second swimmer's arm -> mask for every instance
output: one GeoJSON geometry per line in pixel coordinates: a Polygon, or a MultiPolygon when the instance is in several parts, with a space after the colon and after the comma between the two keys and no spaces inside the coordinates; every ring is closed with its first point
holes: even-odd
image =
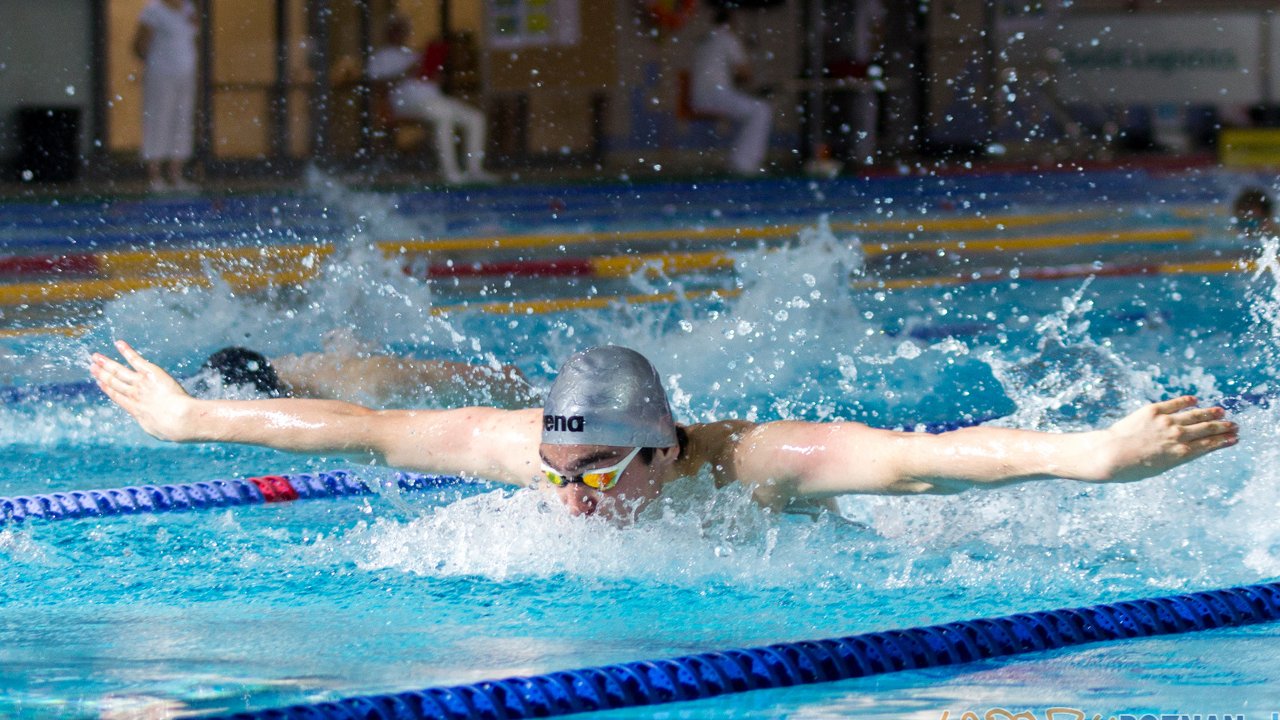
{"type": "Polygon", "coordinates": [[[492,367],[438,360],[421,360],[380,355],[358,356],[327,353],[313,353],[299,356],[291,355],[271,359],[271,364],[294,393],[302,397],[356,400],[381,405],[398,400],[423,399],[437,406],[480,404],[516,409],[534,406],[534,392],[519,370],[511,366],[492,367]]]}
{"type": "Polygon", "coordinates": [[[460,474],[522,485],[535,473],[514,459],[536,457],[538,411],[503,411],[490,408],[468,408],[440,411],[376,411],[340,401],[291,399],[250,401],[200,400],[190,397],[168,373],[143,358],[126,343],[116,343],[129,367],[96,353],[90,370],[101,388],[153,437],[178,442],[229,442],[259,445],[293,452],[362,455],[385,463],[422,471],[460,474]]]}

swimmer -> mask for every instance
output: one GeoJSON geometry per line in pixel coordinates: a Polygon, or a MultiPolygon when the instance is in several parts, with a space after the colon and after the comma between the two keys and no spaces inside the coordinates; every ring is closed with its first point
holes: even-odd
{"type": "Polygon", "coordinates": [[[1278,233],[1275,225],[1272,200],[1266,191],[1257,187],[1248,187],[1241,191],[1233,203],[1233,219],[1237,233],[1250,237],[1273,236],[1278,233]]]}
{"type": "Polygon", "coordinates": [[[1194,397],[1182,397],[1142,407],[1105,429],[1070,433],[1050,433],[981,426],[939,434],[888,431],[849,421],[825,422],[729,420],[684,426],[675,424],[658,372],[639,352],[616,346],[595,347],[574,355],[563,365],[540,409],[508,410],[480,406],[445,410],[377,410],[334,400],[276,399],[237,401],[192,399],[172,377],[121,340],[115,344],[128,365],[95,353],[90,371],[100,387],[151,435],[168,441],[244,443],[300,453],[341,454],[420,472],[448,474],[534,488],[554,496],[573,514],[626,518],[660,495],[667,483],[707,471],[719,486],[741,482],[761,505],[782,511],[848,494],[944,494],[1056,477],[1098,483],[1137,481],[1238,442],[1237,428],[1220,407],[1199,408],[1194,397]]]}
{"type": "Polygon", "coordinates": [[[440,407],[482,402],[508,408],[525,408],[535,404],[536,393],[517,368],[510,366],[486,367],[451,361],[410,359],[369,353],[330,352],[289,355],[269,359],[257,352],[241,347],[228,347],[215,352],[207,359],[189,385],[198,396],[217,394],[216,384],[268,398],[308,398],[362,402],[380,406],[398,402],[414,401],[440,407]]]}

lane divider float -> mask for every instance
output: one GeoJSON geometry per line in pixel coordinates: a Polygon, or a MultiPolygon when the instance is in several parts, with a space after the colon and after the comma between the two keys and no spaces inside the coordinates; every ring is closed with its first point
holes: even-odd
{"type": "MultiPolygon", "coordinates": [[[[266,272],[297,272],[317,269],[336,250],[332,244],[285,244],[262,247],[255,246],[117,251],[78,254],[12,256],[0,258],[0,275],[45,276],[85,275],[107,280],[196,275],[208,270],[230,277],[266,272]]],[[[786,240],[798,234],[807,225],[791,224],[756,228],[707,228],[555,234],[531,234],[484,237],[417,239],[376,243],[385,257],[459,251],[559,248],[588,244],[598,248],[625,243],[724,242],[786,240]]],[[[668,272],[705,269],[707,264],[723,264],[728,258],[713,253],[679,252],[666,255],[688,258],[689,269],[680,270],[680,260],[663,261],[661,254],[630,256],[616,254],[578,258],[517,260],[501,262],[447,263],[428,266],[425,273],[406,264],[406,274],[429,277],[598,275],[608,277],[624,276],[647,263],[672,262],[668,272]]],[[[864,244],[868,256],[905,252],[958,251],[988,252],[1015,249],[1044,249],[1106,243],[1167,243],[1192,241],[1198,236],[1194,230],[1176,229],[1106,231],[1011,238],[916,240],[864,244]]],[[[949,224],[968,223],[975,227],[1020,227],[1014,219],[972,218],[956,219],[949,224]]],[[[878,223],[832,223],[836,232],[872,232],[878,223]]],[[[913,221],[918,228],[930,229],[931,221],[913,221]]]]}
{"type": "MultiPolygon", "coordinates": [[[[723,251],[649,253],[541,260],[451,262],[426,266],[407,265],[404,271],[411,276],[426,279],[486,277],[568,277],[627,278],[642,270],[653,276],[734,269],[735,259],[723,251]]],[[[862,244],[861,249],[868,258],[909,253],[965,252],[980,253],[1040,250],[1102,244],[1131,244],[1188,243],[1199,237],[1193,230],[1166,229],[1144,231],[1083,233],[1017,238],[982,238],[963,240],[917,240],[862,244]]]]}
{"type": "MultiPolygon", "coordinates": [[[[864,278],[851,281],[850,286],[856,290],[905,290],[944,287],[959,287],[972,284],[1023,281],[1047,281],[1091,277],[1115,277],[1177,275],[1206,275],[1256,272],[1257,264],[1252,260],[1213,260],[1172,263],[1104,264],[1100,263],[1023,267],[1012,270],[1001,268],[985,268],[965,273],[893,278],[864,278]]],[[[584,298],[550,298],[530,300],[471,302],[432,306],[430,313],[435,316],[449,316],[470,312],[501,315],[530,315],[604,309],[618,305],[662,304],[708,297],[730,299],[743,293],[738,289],[702,289],[690,291],[643,294],[602,295],[584,298]]],[[[119,285],[96,280],[80,297],[74,292],[49,292],[49,296],[106,299],[127,291],[161,287],[208,286],[209,282],[202,278],[188,278],[170,285],[157,279],[125,282],[119,285]]],[[[53,335],[77,337],[91,331],[88,325],[0,329],[0,340],[53,335]]],[[[236,286],[244,290],[261,289],[292,279],[288,274],[242,277],[236,286]]],[[[4,289],[18,287],[0,285],[0,304],[32,302],[24,291],[12,290],[7,296],[4,289]]],[[[26,290],[29,294],[43,293],[39,286],[26,290]]]]}
{"type": "MultiPolygon", "coordinates": [[[[153,289],[178,290],[211,287],[213,283],[205,274],[185,274],[170,276],[146,276],[126,278],[95,278],[53,283],[28,282],[0,284],[0,306],[10,306],[111,300],[126,294],[153,289]]],[[[272,272],[225,273],[222,278],[235,292],[253,292],[273,287],[302,284],[318,276],[319,268],[300,267],[272,272]]]]}
{"type": "MultiPolygon", "coordinates": [[[[159,288],[171,290],[209,286],[208,272],[219,274],[236,292],[253,292],[272,287],[303,284],[317,277],[325,259],[334,253],[333,245],[281,245],[277,246],[106,252],[99,254],[0,258],[0,267],[44,269],[55,275],[66,272],[96,276],[58,282],[21,282],[0,284],[0,306],[106,301],[134,292],[159,288]]],[[[407,260],[401,268],[408,275],[425,279],[505,277],[595,277],[607,279],[625,278],[643,270],[650,276],[732,270],[734,257],[719,251],[689,251],[684,252],[607,255],[576,258],[434,263],[423,267],[407,260]]],[[[967,252],[1006,252],[1121,243],[1187,243],[1198,236],[1190,229],[1155,229],[1131,231],[1109,231],[1012,238],[986,238],[946,240],[915,240],[864,244],[861,249],[869,257],[906,253],[967,252]]],[[[378,244],[385,257],[446,251],[460,243],[494,243],[491,247],[518,248],[591,241],[600,234],[583,233],[567,235],[535,235],[383,242],[378,244]]],[[[788,225],[762,228],[727,228],[618,232],[613,238],[653,241],[695,240],[782,239],[793,237],[804,225],[788,225]]]]}
{"type": "Polygon", "coordinates": [[[1091,277],[1110,277],[1204,275],[1243,273],[1255,272],[1257,266],[1254,260],[1211,260],[1167,263],[1139,263],[1127,264],[1085,263],[1059,266],[1027,267],[1013,269],[991,268],[955,274],[884,279],[869,279],[855,280],[852,284],[853,289],[915,289],[951,286],[956,287],[982,283],[1011,282],[1029,280],[1046,281],[1091,277]]]}
{"type": "Polygon", "coordinates": [[[840,681],[907,671],[960,665],[1070,647],[1273,622],[1280,619],[1280,582],[1053,610],[1032,612],[832,638],[709,652],[664,659],[647,660],[389,694],[357,696],[332,701],[216,716],[221,720],[505,720],[566,715],[698,700],[751,691],[840,681]]]}
{"type": "MultiPolygon", "coordinates": [[[[343,470],[309,474],[273,475],[240,479],[215,480],[189,483],[155,484],[104,489],[67,491],[0,498],[0,528],[36,519],[57,520],[145,513],[149,514],[373,494],[374,490],[366,482],[343,470]]],[[[458,477],[398,472],[395,476],[395,485],[406,490],[421,490],[465,483],[458,477]]]]}

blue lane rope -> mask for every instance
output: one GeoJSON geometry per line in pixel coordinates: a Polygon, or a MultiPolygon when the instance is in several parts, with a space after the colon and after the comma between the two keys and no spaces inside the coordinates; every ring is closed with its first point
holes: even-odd
{"type": "MultiPolygon", "coordinates": [[[[59,492],[0,498],[0,528],[30,519],[57,520],[130,514],[161,513],[286,501],[364,495],[374,492],[368,484],[344,470],[311,474],[268,476],[261,478],[218,480],[202,482],[148,485],[92,490],[59,492]]],[[[428,489],[466,482],[458,477],[407,473],[396,473],[396,485],[405,490],[428,489]]]]}
{"type": "Polygon", "coordinates": [[[704,653],[667,659],[641,661],[391,694],[353,697],[335,701],[219,716],[219,720],[456,720],[475,718],[498,720],[552,716],[696,700],[747,691],[828,682],[951,665],[1085,644],[1247,625],[1280,619],[1280,583],[1264,584],[1076,608],[1034,612],[835,638],[704,653]]]}
{"type": "Polygon", "coordinates": [[[14,404],[45,401],[69,402],[83,399],[106,400],[106,395],[97,387],[96,382],[87,380],[62,383],[54,383],[39,385],[0,386],[0,404],[14,404]]]}

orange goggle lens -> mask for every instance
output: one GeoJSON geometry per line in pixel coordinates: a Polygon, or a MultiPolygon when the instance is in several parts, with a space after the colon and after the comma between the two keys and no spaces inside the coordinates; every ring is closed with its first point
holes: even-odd
{"type": "Polygon", "coordinates": [[[544,463],[541,470],[548,482],[557,487],[562,487],[578,480],[588,487],[601,491],[607,491],[613,487],[633,459],[638,455],[640,448],[636,447],[617,464],[608,467],[589,470],[577,476],[566,475],[544,463]]]}

